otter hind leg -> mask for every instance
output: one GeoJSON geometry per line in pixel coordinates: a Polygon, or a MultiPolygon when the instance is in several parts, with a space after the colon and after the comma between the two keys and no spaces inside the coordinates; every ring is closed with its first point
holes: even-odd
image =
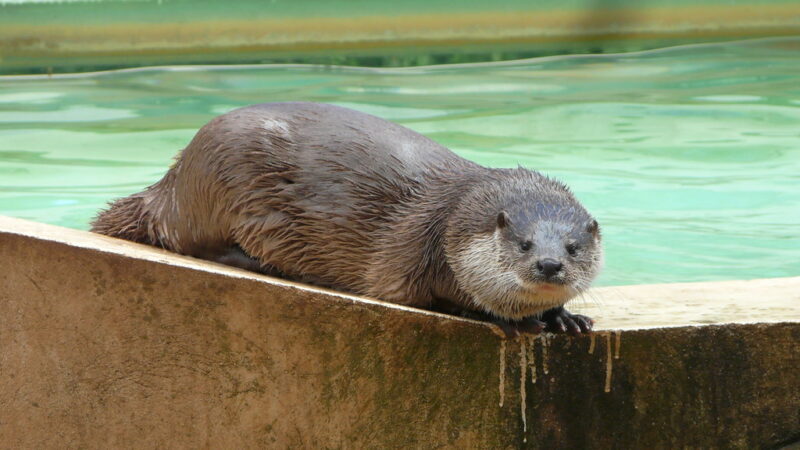
{"type": "Polygon", "coordinates": [[[195,253],[193,256],[210,261],[254,272],[270,275],[278,275],[277,270],[269,266],[262,265],[258,260],[250,256],[238,245],[233,246],[213,249],[204,249],[195,253]]]}

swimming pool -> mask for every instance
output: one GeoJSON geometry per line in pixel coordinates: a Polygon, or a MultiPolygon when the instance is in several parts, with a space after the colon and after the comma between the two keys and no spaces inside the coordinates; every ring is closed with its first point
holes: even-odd
{"type": "Polygon", "coordinates": [[[293,100],[329,102],[371,113],[403,124],[482,164],[499,167],[523,165],[564,180],[600,221],[606,245],[606,270],[597,284],[606,285],[776,277],[800,274],[800,72],[800,38],[783,38],[688,46],[631,54],[552,57],[509,62],[393,69],[373,69],[320,66],[253,66],[167,67],[55,77],[0,77],[0,214],[82,229],[107,201],[137,191],[160,178],[175,155],[209,118],[246,104],[293,100]]]}

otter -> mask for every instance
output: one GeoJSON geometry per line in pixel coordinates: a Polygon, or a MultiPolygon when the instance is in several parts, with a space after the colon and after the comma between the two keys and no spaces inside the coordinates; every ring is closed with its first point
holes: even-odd
{"type": "Polygon", "coordinates": [[[492,321],[509,336],[550,331],[578,334],[592,331],[592,319],[567,312],[563,304],[587,289],[603,264],[599,224],[562,183],[529,169],[489,169],[460,157],[443,146],[407,128],[368,114],[327,104],[291,102],[252,105],[218,116],[201,128],[162,179],[141,192],[114,201],[92,222],[92,231],[254,271],[400,304],[492,321]]]}

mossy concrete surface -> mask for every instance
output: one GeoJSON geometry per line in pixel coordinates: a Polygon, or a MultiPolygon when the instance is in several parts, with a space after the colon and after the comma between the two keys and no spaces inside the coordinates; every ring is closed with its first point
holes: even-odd
{"type": "Polygon", "coordinates": [[[8,448],[242,448],[265,447],[346,448],[452,447],[465,448],[670,448],[679,446],[741,448],[777,446],[800,439],[800,326],[797,322],[714,325],[599,332],[592,337],[540,336],[503,341],[494,326],[330,292],[244,272],[93,234],[0,217],[0,446],[8,448]]]}

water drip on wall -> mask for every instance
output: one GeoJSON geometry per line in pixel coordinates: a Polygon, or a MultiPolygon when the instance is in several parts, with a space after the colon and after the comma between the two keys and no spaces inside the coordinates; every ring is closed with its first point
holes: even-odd
{"type": "Polygon", "coordinates": [[[527,433],[526,406],[526,372],[528,364],[527,361],[527,350],[526,345],[527,337],[523,335],[520,339],[520,354],[519,352],[520,360],[520,404],[523,427],[523,441],[527,443],[526,431],[527,433]]]}
{"type": "Polygon", "coordinates": [[[499,406],[503,408],[504,401],[505,379],[506,364],[505,360],[506,348],[506,341],[502,339],[500,347],[500,359],[499,382],[499,393],[500,397],[499,406]]]}
{"type": "Polygon", "coordinates": [[[530,337],[529,355],[528,360],[531,371],[531,380],[534,385],[537,381],[536,366],[535,353],[535,349],[536,337],[530,337]]]}
{"type": "Polygon", "coordinates": [[[606,361],[606,374],[604,392],[608,393],[611,389],[611,379],[613,367],[612,357],[611,336],[610,332],[602,333],[606,339],[606,346],[607,350],[606,361]]]}
{"type": "Polygon", "coordinates": [[[549,373],[547,361],[548,359],[548,337],[541,333],[540,338],[542,346],[542,362],[543,374],[547,375],[549,373]]]}

